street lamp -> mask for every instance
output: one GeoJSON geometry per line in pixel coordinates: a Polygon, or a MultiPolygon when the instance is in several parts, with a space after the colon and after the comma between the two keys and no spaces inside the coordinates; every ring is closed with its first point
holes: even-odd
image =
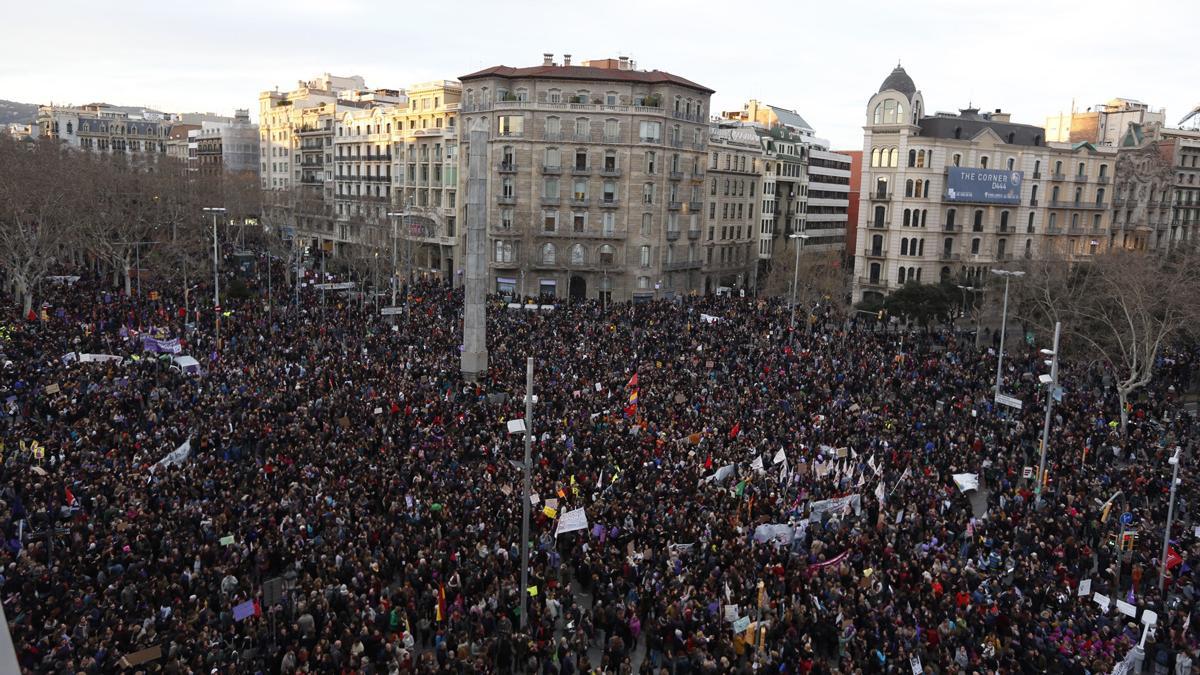
{"type": "Polygon", "coordinates": [[[795,260],[791,299],[791,311],[790,328],[793,334],[795,326],[795,313],[796,297],[798,282],[798,275],[801,249],[804,241],[810,238],[810,235],[799,233],[793,233],[787,236],[791,239],[796,239],[800,241],[795,248],[795,260]]]}
{"type": "Polygon", "coordinates": [[[213,265],[214,287],[214,311],[216,315],[215,321],[216,331],[216,350],[220,351],[220,318],[221,312],[219,296],[218,255],[217,226],[217,214],[226,212],[225,207],[205,207],[201,210],[212,214],[213,218],[213,265]]]}
{"type": "Polygon", "coordinates": [[[1177,446],[1174,454],[1168,461],[1173,468],[1171,488],[1170,492],[1168,516],[1164,533],[1162,552],[1160,560],[1159,587],[1160,597],[1165,587],[1165,575],[1167,571],[1167,562],[1171,529],[1173,520],[1173,514],[1176,491],[1179,480],[1178,476],[1182,450],[1182,446],[1177,446]]]}
{"type": "MultiPolygon", "coordinates": [[[[1047,386],[1046,406],[1044,422],[1042,433],[1040,458],[1035,491],[1035,508],[1041,508],[1043,486],[1045,482],[1045,471],[1049,426],[1054,402],[1058,387],[1058,373],[1060,336],[1061,332],[1061,322],[1055,322],[1055,332],[1052,350],[1041,349],[1041,354],[1052,357],[1045,363],[1051,367],[1051,373],[1039,375],[1039,382],[1047,386]]],[[[1000,394],[999,387],[996,394],[1000,394]]]]}
{"type": "Polygon", "coordinates": [[[520,598],[520,628],[525,629],[527,625],[529,534],[529,525],[531,502],[531,447],[533,428],[532,410],[537,398],[533,393],[533,381],[534,361],[533,357],[527,357],[525,404],[525,416],[523,420],[509,420],[508,425],[509,434],[524,433],[524,447],[522,507],[521,572],[520,598]]]}
{"type": "MultiPolygon", "coordinates": [[[[392,308],[396,307],[397,299],[396,269],[397,261],[397,226],[395,218],[404,216],[406,212],[388,211],[386,215],[392,220],[393,229],[392,236],[392,276],[391,280],[392,292],[392,308]]],[[[395,322],[394,313],[392,322],[395,322]]]]}
{"type": "Polygon", "coordinates": [[[1002,322],[995,387],[995,393],[1001,393],[1002,366],[1006,333],[1006,326],[1008,295],[1009,283],[1010,279],[1015,277],[1019,278],[1025,274],[1023,271],[1015,270],[1009,270],[991,269],[991,273],[1001,276],[1005,279],[1005,289],[1002,314],[1002,322]]]}

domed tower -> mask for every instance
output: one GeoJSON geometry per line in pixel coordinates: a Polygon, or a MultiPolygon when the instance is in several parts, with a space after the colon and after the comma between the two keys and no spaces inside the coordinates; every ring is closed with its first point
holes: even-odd
{"type": "MultiPolygon", "coordinates": [[[[870,98],[866,107],[861,173],[860,207],[855,243],[855,301],[868,297],[881,298],[899,285],[888,280],[900,279],[898,255],[910,242],[900,228],[910,223],[901,221],[912,212],[905,209],[906,192],[897,188],[903,185],[907,168],[901,158],[907,156],[910,138],[920,135],[918,123],[924,111],[923,97],[912,79],[901,65],[897,64],[870,98]]],[[[920,280],[919,263],[906,258],[904,274],[911,272],[920,280]]]]}

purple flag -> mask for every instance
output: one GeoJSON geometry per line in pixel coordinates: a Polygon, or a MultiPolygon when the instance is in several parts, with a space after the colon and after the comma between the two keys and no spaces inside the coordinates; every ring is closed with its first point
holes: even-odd
{"type": "Polygon", "coordinates": [[[252,599],[232,608],[234,619],[238,622],[255,615],[255,604],[252,599]]]}

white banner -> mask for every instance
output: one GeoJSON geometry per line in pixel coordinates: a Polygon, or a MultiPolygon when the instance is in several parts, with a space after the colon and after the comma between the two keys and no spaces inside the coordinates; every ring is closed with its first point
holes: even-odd
{"type": "Polygon", "coordinates": [[[190,454],[190,438],[158,462],[156,466],[170,467],[181,463],[187,459],[190,454]]]}
{"type": "Polygon", "coordinates": [[[953,480],[962,492],[964,492],[971,490],[977,490],[979,486],[978,478],[978,474],[962,473],[962,474],[953,474],[953,480]]]}
{"type": "Polygon", "coordinates": [[[701,313],[700,317],[703,322],[711,324],[715,323],[719,321],[719,317],[701,313]]]}
{"type": "Polygon", "coordinates": [[[765,473],[765,469],[762,457],[758,455],[753,461],[750,465],[752,469],[759,473],[765,473]]]}
{"type": "Polygon", "coordinates": [[[819,522],[823,514],[827,512],[836,515],[847,513],[852,508],[856,516],[861,514],[861,495],[855,494],[837,498],[810,502],[810,513],[809,518],[810,522],[819,522]]]}
{"type": "Polygon", "coordinates": [[[577,509],[561,513],[555,533],[556,537],[561,534],[579,530],[586,530],[588,526],[585,509],[582,507],[577,509]]]}
{"type": "Polygon", "coordinates": [[[782,448],[773,456],[773,463],[778,464],[786,461],[786,454],[782,448]]]}
{"type": "Polygon", "coordinates": [[[117,355],[78,353],[78,361],[82,363],[93,362],[101,362],[114,361],[121,362],[123,361],[123,357],[117,355]]]}

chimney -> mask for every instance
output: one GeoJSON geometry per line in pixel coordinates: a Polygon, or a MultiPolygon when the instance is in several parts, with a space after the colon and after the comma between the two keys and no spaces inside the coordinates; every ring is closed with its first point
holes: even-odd
{"type": "Polygon", "coordinates": [[[553,66],[553,53],[543,53],[543,66],[553,66]]]}
{"type": "Polygon", "coordinates": [[[564,67],[572,65],[571,64],[571,55],[569,54],[564,54],[563,57],[563,65],[564,67]]]}
{"type": "Polygon", "coordinates": [[[630,65],[629,58],[626,56],[620,56],[618,70],[630,70],[630,65]]]}
{"type": "Polygon", "coordinates": [[[1003,109],[997,108],[990,117],[994,121],[1004,123],[1009,123],[1011,118],[1010,113],[1006,113],[1001,110],[1003,109]]]}

